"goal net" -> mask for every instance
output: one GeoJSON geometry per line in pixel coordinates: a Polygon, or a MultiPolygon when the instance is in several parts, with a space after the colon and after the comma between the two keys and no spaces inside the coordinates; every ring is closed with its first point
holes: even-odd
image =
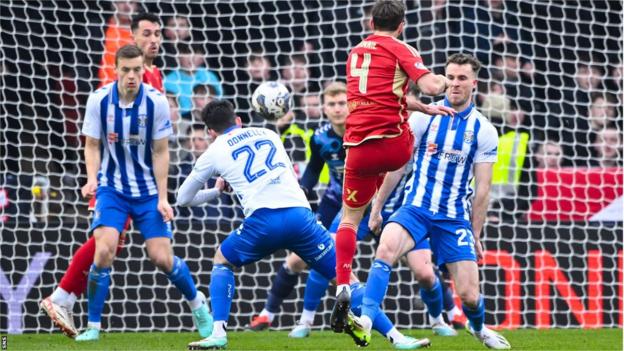
{"type": "MultiPolygon", "coordinates": [[[[347,52],[369,33],[370,1],[154,1],[146,3],[90,1],[4,1],[0,2],[0,75],[1,107],[0,130],[0,330],[13,333],[53,331],[51,322],[38,313],[37,303],[54,290],[78,247],[89,238],[87,204],[79,194],[85,178],[80,132],[86,97],[102,83],[106,51],[113,35],[123,38],[129,30],[128,12],[148,11],[161,16],[164,42],[157,63],[164,74],[177,134],[171,141],[170,194],[186,177],[195,153],[203,146],[191,128],[201,94],[230,99],[247,125],[265,125],[251,113],[249,101],[254,88],[263,80],[283,80],[294,93],[296,106],[292,128],[281,127],[285,142],[300,174],[306,164],[305,134],[323,122],[320,93],[328,82],[345,79],[347,52]],[[214,74],[217,80],[194,78],[190,91],[181,88],[171,77],[190,65],[214,74]],[[116,20],[120,24],[117,32],[111,29],[116,20]]],[[[482,287],[487,307],[486,322],[508,328],[537,327],[609,327],[622,326],[622,5],[614,1],[408,1],[404,40],[418,49],[427,67],[442,74],[446,58],[454,52],[473,53],[483,64],[475,97],[477,106],[500,131],[499,162],[495,165],[491,204],[483,240],[486,251],[481,267],[482,287]]],[[[124,249],[114,262],[112,286],[103,317],[104,328],[113,331],[179,331],[192,329],[191,314],[183,298],[147,259],[140,234],[132,229],[124,249]]],[[[186,259],[202,291],[207,294],[215,247],[242,222],[242,212],[230,193],[213,203],[188,210],[176,209],[174,253],[186,259]]],[[[262,309],[270,284],[287,253],[279,253],[236,271],[237,286],[229,326],[240,330],[262,309]]],[[[400,263],[393,274],[384,309],[399,328],[422,328],[427,326],[416,282],[406,267],[400,263]]],[[[295,292],[286,301],[273,326],[282,330],[292,327],[300,314],[306,274],[302,274],[295,292]]],[[[360,242],[355,271],[364,282],[374,255],[374,240],[360,242]]],[[[326,329],[334,297],[325,297],[314,326],[326,329]]],[[[75,309],[77,324],[86,325],[86,298],[75,309]]],[[[320,197],[326,185],[322,181],[316,189],[320,197]]]]}

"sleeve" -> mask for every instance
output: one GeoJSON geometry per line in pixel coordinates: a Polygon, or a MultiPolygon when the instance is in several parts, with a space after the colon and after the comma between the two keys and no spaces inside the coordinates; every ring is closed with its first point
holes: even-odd
{"type": "Polygon", "coordinates": [[[419,145],[422,137],[426,131],[428,126],[431,119],[431,116],[425,114],[420,112],[414,112],[409,116],[408,122],[413,133],[414,137],[414,145],[419,145]]]}
{"type": "Polygon", "coordinates": [[[396,40],[391,48],[392,51],[397,58],[400,66],[415,83],[424,75],[431,72],[426,68],[420,55],[416,49],[406,43],[396,40]]]}
{"type": "Polygon", "coordinates": [[[498,136],[496,129],[492,125],[488,123],[479,131],[479,135],[477,135],[477,149],[475,158],[474,163],[490,162],[493,163],[497,162],[497,158],[498,136]]]}
{"type": "Polygon", "coordinates": [[[154,119],[152,135],[153,135],[153,140],[159,140],[168,137],[173,133],[172,124],[170,118],[170,111],[167,99],[161,94],[157,94],[158,98],[155,99],[154,114],[154,119]]]}
{"type": "Polygon", "coordinates": [[[86,106],[84,120],[82,130],[83,135],[98,139],[102,139],[102,128],[100,116],[100,108],[97,97],[93,94],[91,94],[88,99],[86,106]]]}
{"type": "Polygon", "coordinates": [[[216,147],[213,144],[210,148],[199,157],[187,179],[193,179],[197,182],[204,184],[210,179],[218,173],[216,166],[217,162],[216,162],[215,158],[218,153],[219,152],[215,152],[216,147]]]}
{"type": "Polygon", "coordinates": [[[312,190],[317,183],[321,172],[323,168],[324,162],[320,154],[319,146],[316,142],[315,136],[313,136],[310,141],[310,146],[311,154],[310,159],[303,175],[300,182],[302,187],[308,191],[312,190]]]}

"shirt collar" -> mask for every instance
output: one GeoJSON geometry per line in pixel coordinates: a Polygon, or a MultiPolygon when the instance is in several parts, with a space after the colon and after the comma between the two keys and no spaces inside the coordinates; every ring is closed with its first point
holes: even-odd
{"type": "Polygon", "coordinates": [[[240,128],[240,126],[236,125],[234,125],[229,127],[225,130],[224,130],[222,134],[226,134],[238,128],[240,128]]]}
{"type": "MultiPolygon", "coordinates": [[[[112,103],[120,107],[119,104],[118,82],[119,81],[115,81],[112,88],[112,103]]],[[[132,105],[127,107],[131,107],[138,106],[140,103],[142,98],[143,92],[143,85],[141,82],[140,85],[138,93],[132,105]]]]}
{"type": "MultiPolygon", "coordinates": [[[[459,117],[463,119],[466,119],[471,113],[474,108],[474,103],[471,103],[466,109],[460,112],[455,113],[455,117],[459,117]]],[[[443,102],[446,107],[451,107],[450,103],[447,98],[448,97],[445,97],[443,102]]]]}

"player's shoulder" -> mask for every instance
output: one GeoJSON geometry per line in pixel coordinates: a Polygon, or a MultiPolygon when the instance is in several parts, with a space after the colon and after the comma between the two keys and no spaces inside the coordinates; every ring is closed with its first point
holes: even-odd
{"type": "Polygon", "coordinates": [[[325,123],[315,130],[314,133],[315,136],[323,136],[328,134],[331,129],[331,123],[325,123]]]}
{"type": "Polygon", "coordinates": [[[114,86],[115,82],[111,82],[111,83],[106,84],[97,89],[90,94],[89,97],[98,98],[102,98],[110,93],[114,86]]]}
{"type": "Polygon", "coordinates": [[[480,111],[475,108],[473,112],[473,115],[479,125],[479,136],[483,138],[498,138],[498,134],[497,130],[488,118],[483,115],[480,111]]]}
{"type": "Polygon", "coordinates": [[[151,85],[146,83],[142,83],[144,91],[147,97],[151,99],[156,102],[163,102],[168,103],[165,95],[151,85]]]}

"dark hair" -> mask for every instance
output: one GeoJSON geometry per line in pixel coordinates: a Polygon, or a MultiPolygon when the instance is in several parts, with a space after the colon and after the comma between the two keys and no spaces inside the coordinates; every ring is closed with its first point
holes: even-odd
{"type": "Polygon", "coordinates": [[[226,100],[213,100],[205,106],[201,113],[202,119],[208,129],[211,129],[219,133],[236,124],[236,117],[232,103],[226,100]]]}
{"type": "Polygon", "coordinates": [[[150,13],[146,12],[142,12],[134,16],[132,19],[130,27],[133,32],[139,27],[139,22],[144,20],[161,25],[160,19],[157,15],[150,13]]]}
{"type": "Polygon", "coordinates": [[[455,53],[448,58],[445,65],[446,68],[451,63],[460,65],[469,64],[471,65],[473,72],[477,75],[481,67],[481,64],[477,58],[469,54],[461,53],[455,53]]]}
{"type": "Polygon", "coordinates": [[[116,52],[115,59],[115,64],[117,67],[119,59],[131,59],[137,57],[143,57],[143,53],[141,49],[137,46],[134,44],[127,44],[122,47],[116,52]]]}
{"type": "Polygon", "coordinates": [[[200,123],[193,123],[192,127],[188,129],[190,130],[188,131],[197,130],[201,130],[205,131],[206,127],[206,126],[200,123]]]}
{"type": "Polygon", "coordinates": [[[207,84],[198,84],[193,87],[192,92],[194,94],[203,94],[207,93],[212,96],[216,96],[216,92],[215,88],[211,85],[207,84]]]}
{"type": "Polygon", "coordinates": [[[406,8],[403,2],[399,0],[380,0],[376,2],[371,11],[374,29],[382,31],[393,31],[397,29],[401,22],[403,22],[405,16],[406,8]]]}

